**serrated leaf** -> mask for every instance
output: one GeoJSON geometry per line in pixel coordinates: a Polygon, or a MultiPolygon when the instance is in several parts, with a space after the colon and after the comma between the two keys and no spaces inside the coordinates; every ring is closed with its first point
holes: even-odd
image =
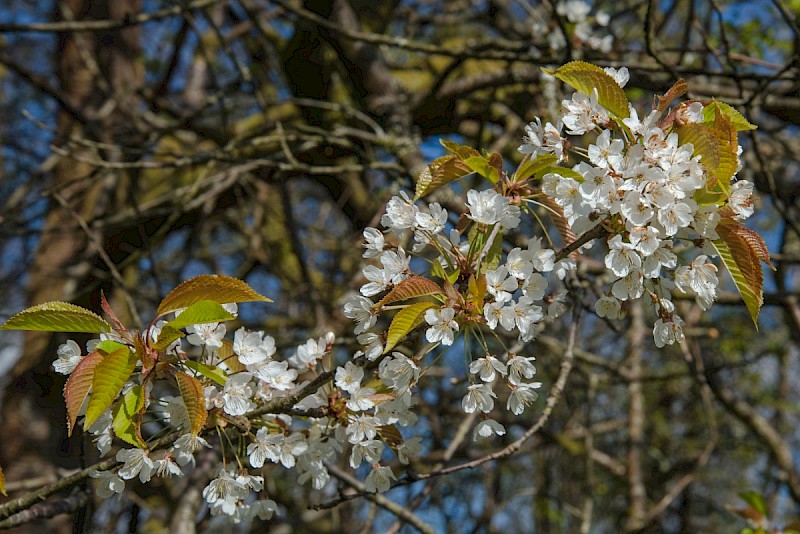
{"type": "Polygon", "coordinates": [[[151,371],[156,362],[155,358],[157,350],[146,345],[140,331],[136,331],[134,337],[134,351],[136,355],[142,362],[142,372],[146,374],[151,371]]]}
{"type": "Polygon", "coordinates": [[[572,61],[555,70],[542,68],[544,72],[553,76],[577,90],[591,97],[597,89],[598,103],[609,111],[620,118],[629,118],[629,106],[627,98],[623,90],[613,77],[597,66],[581,61],[572,61]]]}
{"type": "Polygon", "coordinates": [[[28,308],[11,317],[6,323],[0,326],[0,330],[15,330],[63,332],[104,333],[112,330],[111,325],[99,316],[92,312],[74,304],[64,302],[52,301],[28,308]]]}
{"type": "Polygon", "coordinates": [[[94,350],[100,352],[104,354],[108,354],[126,346],[125,344],[112,340],[104,340],[99,342],[95,345],[94,350]]]}
{"type": "Polygon", "coordinates": [[[426,167],[420,174],[417,180],[415,192],[415,201],[443,186],[470,174],[474,171],[468,166],[456,155],[448,155],[438,158],[426,166],[426,167]]]}
{"type": "Polygon", "coordinates": [[[387,353],[393,348],[410,332],[424,321],[424,315],[427,310],[438,306],[431,302],[419,302],[402,309],[394,317],[388,331],[386,344],[384,349],[383,354],[387,353]]]}
{"type": "Polygon", "coordinates": [[[379,307],[389,304],[417,297],[433,295],[443,295],[443,290],[439,285],[429,279],[419,276],[413,276],[402,281],[393,287],[391,291],[374,306],[379,307]]]}
{"type": "Polygon", "coordinates": [[[577,240],[577,236],[572,229],[567,218],[564,213],[562,207],[558,204],[552,198],[544,196],[538,200],[548,208],[548,214],[556,227],[563,240],[565,245],[572,243],[577,240]]]}
{"type": "Polygon", "coordinates": [[[3,472],[2,467],[0,467],[0,494],[7,497],[7,493],[5,487],[5,480],[3,472]]]}
{"type": "Polygon", "coordinates": [[[559,166],[555,166],[547,167],[543,169],[537,173],[537,177],[541,176],[542,178],[548,174],[556,174],[562,177],[571,178],[580,183],[584,183],[584,177],[578,172],[568,168],[559,166]]]}
{"type": "Polygon", "coordinates": [[[675,127],[681,144],[692,143],[694,150],[693,155],[701,155],[701,163],[707,170],[710,175],[710,180],[706,187],[709,192],[722,192],[727,198],[730,193],[730,181],[735,174],[738,164],[737,148],[738,144],[736,131],[728,118],[715,107],[715,117],[713,123],[689,123],[675,127]]]}
{"type": "Polygon", "coordinates": [[[196,436],[205,425],[207,417],[207,412],[205,408],[205,400],[202,383],[197,379],[185,373],[177,372],[175,376],[178,387],[188,414],[192,435],[196,436]]]}
{"type": "Polygon", "coordinates": [[[500,175],[495,165],[496,161],[495,154],[493,154],[488,158],[479,155],[471,157],[463,162],[473,171],[486,178],[494,184],[498,182],[500,175]]]}
{"type": "Polygon", "coordinates": [[[176,329],[185,328],[192,325],[199,324],[215,323],[233,320],[235,316],[223,308],[223,306],[217,302],[210,300],[202,300],[191,305],[182,312],[173,320],[168,322],[166,326],[176,329]]]}
{"type": "Polygon", "coordinates": [[[542,154],[531,160],[527,158],[520,164],[513,176],[515,182],[521,182],[537,174],[554,165],[558,162],[558,157],[552,154],[542,154]]]}
{"type": "Polygon", "coordinates": [[[451,141],[444,140],[440,140],[440,144],[446,149],[456,155],[460,160],[466,160],[472,157],[480,156],[480,152],[474,148],[466,145],[462,145],[451,141]]]}
{"type": "Polygon", "coordinates": [[[67,380],[63,390],[63,394],[67,411],[67,418],[68,436],[72,434],[79,411],[92,385],[96,365],[103,359],[103,355],[97,352],[92,352],[81,359],[67,380]]]}
{"type": "Polygon", "coordinates": [[[153,348],[159,351],[165,350],[176,340],[184,337],[184,333],[167,324],[163,326],[157,338],[157,342],[153,344],[153,348]]]}
{"type": "Polygon", "coordinates": [[[717,109],[715,119],[712,130],[717,139],[719,150],[719,164],[714,172],[714,176],[717,181],[717,186],[720,191],[724,192],[727,197],[730,193],[730,184],[731,180],[736,173],[738,165],[738,144],[737,133],[730,120],[717,109]]]}
{"type": "Polygon", "coordinates": [[[703,108],[703,118],[705,123],[714,122],[716,116],[717,110],[727,117],[736,131],[745,131],[754,130],[759,127],[750,123],[744,116],[731,106],[723,102],[713,100],[703,108]]]}
{"type": "Polygon", "coordinates": [[[273,302],[268,298],[259,294],[243,281],[231,277],[220,275],[200,275],[184,282],[174,289],[163,299],[158,308],[158,316],[181,309],[186,308],[200,301],[209,300],[221,304],[256,301],[273,302]]]}
{"type": "Polygon", "coordinates": [[[758,328],[757,320],[760,308],[763,303],[763,274],[760,264],[760,258],[761,252],[753,249],[750,243],[752,236],[745,237],[744,227],[733,221],[720,223],[717,228],[720,239],[712,241],[713,245],[730,274],[748,310],[757,330],[758,328]]]}
{"type": "Polygon", "coordinates": [[[116,436],[125,442],[140,448],[147,447],[141,437],[140,423],[137,419],[137,415],[144,406],[145,401],[141,386],[135,386],[128,391],[113,408],[112,413],[112,427],[116,436]]]}
{"type": "Polygon", "coordinates": [[[716,136],[709,125],[702,123],[688,123],[675,127],[681,145],[691,143],[694,149],[693,156],[701,155],[701,164],[705,166],[710,172],[714,173],[720,162],[720,148],[716,136]]]}
{"type": "Polygon", "coordinates": [[[476,278],[474,275],[471,275],[468,284],[469,299],[473,304],[477,310],[482,310],[485,296],[487,291],[486,275],[481,275],[476,278]]]}
{"type": "Polygon", "coordinates": [[[222,386],[226,384],[227,380],[227,376],[222,369],[209,366],[193,360],[184,360],[183,363],[186,367],[195,371],[201,375],[209,379],[222,386]]]}
{"type": "Polygon", "coordinates": [[[103,291],[101,291],[101,306],[103,310],[106,314],[111,320],[114,326],[115,330],[121,333],[127,332],[127,330],[118,318],[106,298],[103,291]]]}
{"type": "Polygon", "coordinates": [[[86,429],[93,424],[102,413],[111,406],[125,383],[133,373],[137,359],[137,355],[125,346],[107,355],[96,365],[92,383],[92,392],[86,412],[84,427],[86,429]]]}

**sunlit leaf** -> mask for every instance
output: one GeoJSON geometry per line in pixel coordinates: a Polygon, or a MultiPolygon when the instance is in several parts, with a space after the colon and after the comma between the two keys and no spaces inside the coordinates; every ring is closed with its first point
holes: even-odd
{"type": "Polygon", "coordinates": [[[209,300],[222,304],[255,301],[272,302],[269,298],[259,294],[244,282],[235,278],[219,275],[200,275],[181,284],[169,293],[162,301],[158,308],[158,316],[181,309],[186,308],[200,301],[209,300]]]}
{"type": "Polygon", "coordinates": [[[568,168],[555,165],[553,166],[547,167],[536,173],[538,178],[539,174],[542,178],[548,174],[556,174],[562,177],[571,178],[580,183],[584,182],[584,177],[578,172],[568,168]]]}
{"type": "Polygon", "coordinates": [[[500,177],[500,174],[493,160],[495,155],[494,154],[488,158],[483,156],[474,156],[464,161],[469,168],[493,183],[497,183],[500,177]]]}
{"type": "Polygon", "coordinates": [[[513,176],[515,182],[521,182],[533,176],[554,165],[558,162],[558,157],[552,154],[542,154],[533,159],[525,159],[517,169],[513,176]]]}
{"type": "Polygon", "coordinates": [[[427,310],[438,306],[432,302],[419,302],[408,306],[400,310],[393,319],[388,331],[386,344],[383,353],[386,354],[393,348],[410,332],[424,321],[424,315],[427,310]]]}
{"type": "Polygon", "coordinates": [[[413,276],[402,281],[393,287],[391,291],[374,306],[378,307],[412,298],[433,295],[443,295],[442,288],[434,282],[426,278],[419,276],[413,276]]]}
{"type": "Polygon", "coordinates": [[[168,322],[166,326],[177,330],[191,325],[222,322],[234,319],[235,316],[223,308],[223,306],[217,302],[210,300],[204,300],[192,304],[173,320],[168,322]]]}
{"type": "Polygon", "coordinates": [[[180,393],[187,411],[191,428],[191,433],[196,436],[201,429],[205,426],[207,416],[207,412],[205,408],[205,400],[202,383],[196,378],[181,372],[176,372],[175,377],[180,393]]]}
{"type": "Polygon", "coordinates": [[[754,232],[749,231],[737,222],[728,219],[722,221],[716,228],[721,239],[712,241],[714,246],[736,285],[755,325],[758,329],[757,320],[760,308],[763,302],[763,274],[760,262],[766,252],[768,260],[768,253],[762,239],[755,234],[757,239],[753,237],[754,232]]]}
{"type": "Polygon", "coordinates": [[[108,354],[126,346],[125,344],[112,340],[104,340],[99,342],[95,345],[94,350],[100,352],[104,354],[108,354]]]}
{"type": "Polygon", "coordinates": [[[193,360],[184,360],[182,363],[187,367],[207,378],[222,386],[226,384],[227,380],[227,376],[222,369],[209,366],[193,360]]]}
{"type": "Polygon", "coordinates": [[[487,290],[486,275],[481,275],[476,278],[473,274],[468,281],[468,287],[469,299],[478,311],[483,309],[484,300],[487,290]]]}
{"type": "Polygon", "coordinates": [[[141,386],[135,386],[125,393],[118,403],[114,407],[112,411],[112,427],[116,436],[125,442],[140,448],[144,448],[146,444],[142,441],[140,426],[137,415],[144,406],[145,400],[141,386]]]}
{"type": "Polygon", "coordinates": [[[18,330],[60,332],[104,333],[112,330],[111,325],[99,316],[94,313],[79,306],[70,303],[54,301],[31,307],[13,316],[4,324],[0,326],[0,330],[18,330]]]}
{"type": "Polygon", "coordinates": [[[675,128],[681,144],[692,143],[694,150],[694,155],[700,155],[702,164],[710,174],[710,178],[707,188],[710,192],[718,191],[724,193],[725,197],[729,196],[731,179],[735,175],[738,164],[738,143],[736,131],[727,117],[720,112],[719,108],[715,108],[715,114],[714,121],[710,123],[689,123],[680,125],[675,128]]]}
{"type": "Polygon", "coordinates": [[[474,171],[468,166],[456,155],[449,155],[438,158],[426,166],[426,167],[420,174],[416,182],[415,199],[418,199],[449,183],[450,183],[470,174],[474,171]]]}
{"type": "Polygon", "coordinates": [[[440,144],[446,149],[456,155],[460,160],[466,160],[472,157],[480,157],[480,152],[476,149],[466,145],[461,145],[452,141],[440,140],[440,144]]]}
{"type": "Polygon", "coordinates": [[[184,333],[167,324],[163,326],[157,338],[157,342],[153,344],[153,348],[159,351],[165,350],[176,340],[184,337],[184,333]]]}
{"type": "Polygon", "coordinates": [[[554,199],[544,196],[538,200],[548,208],[547,212],[557,229],[563,240],[565,245],[572,243],[578,239],[572,228],[560,205],[556,203],[554,199]]]}
{"type": "Polygon", "coordinates": [[[5,480],[3,472],[2,467],[0,467],[0,492],[3,496],[7,496],[7,493],[5,487],[5,480]]]}
{"type": "Polygon", "coordinates": [[[610,112],[621,118],[627,118],[629,114],[629,106],[628,101],[623,90],[613,77],[597,66],[581,61],[574,61],[555,69],[541,69],[546,73],[553,76],[577,90],[589,96],[593,95],[595,89],[597,90],[598,102],[610,112]]]}
{"type": "Polygon", "coordinates": [[[750,123],[744,116],[731,106],[725,103],[713,100],[703,108],[703,116],[704,122],[711,123],[715,121],[717,110],[727,117],[736,131],[745,131],[754,130],[759,127],[750,123]]]}
{"type": "Polygon", "coordinates": [[[86,413],[84,429],[90,427],[104,411],[110,407],[126,382],[133,373],[137,359],[136,354],[127,347],[123,347],[103,357],[101,361],[96,364],[92,384],[92,391],[86,413]]]}
{"type": "Polygon", "coordinates": [[[104,357],[100,352],[92,352],[81,359],[67,380],[63,390],[63,394],[67,411],[67,419],[68,435],[72,434],[79,411],[92,385],[95,369],[97,365],[104,357]]]}

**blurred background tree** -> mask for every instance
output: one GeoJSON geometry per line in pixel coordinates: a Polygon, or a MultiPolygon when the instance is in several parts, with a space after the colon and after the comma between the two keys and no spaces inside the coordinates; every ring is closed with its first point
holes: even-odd
{"type": "MultiPolygon", "coordinates": [[[[727,507],[741,505],[737,493],[751,489],[763,495],[767,508],[788,522],[800,507],[798,395],[792,385],[798,376],[800,223],[795,200],[800,188],[800,37],[799,2],[784,0],[725,1],[437,0],[189,0],[7,1],[0,11],[0,259],[0,321],[26,305],[63,299],[97,310],[101,289],[133,324],[149,314],[167,291],[193,274],[218,273],[239,277],[276,301],[266,311],[244,308],[240,322],[269,332],[285,347],[329,330],[338,334],[343,355],[357,349],[350,322],[341,315],[341,297],[360,286],[361,230],[378,224],[384,202],[400,189],[410,189],[425,163],[441,154],[440,137],[497,152],[514,163],[524,124],[535,116],[552,119],[568,92],[539,70],[577,59],[631,70],[628,94],[642,110],[680,78],[687,80],[692,99],[719,98],[737,107],[759,129],[744,137],[743,177],[756,182],[761,194],[755,228],[767,238],[778,270],[767,274],[760,332],[756,332],[732,284],[709,314],[684,301],[688,340],[684,347],[655,351],[643,312],[635,308],[616,328],[584,313],[576,356],[563,398],[546,426],[517,454],[478,468],[405,486],[386,494],[438,532],[728,532],[745,525],[727,507]]],[[[11,495],[48,482],[95,458],[87,438],[65,436],[61,379],[50,366],[62,337],[33,334],[0,337],[3,378],[0,459],[11,495]]],[[[199,493],[211,474],[202,462],[191,478],[138,488],[106,503],[82,491],[53,519],[27,525],[19,531],[211,531],[225,527],[203,518],[199,493]]],[[[417,429],[425,444],[420,471],[477,457],[518,437],[536,416],[503,421],[510,434],[489,445],[472,443],[452,378],[462,358],[442,358],[421,382],[426,400],[417,429]]],[[[289,477],[268,478],[270,494],[286,508],[269,526],[274,532],[365,532],[414,531],[412,527],[376,503],[358,499],[339,504],[336,490],[312,494],[289,477]]],[[[528,347],[546,387],[556,381],[567,331],[549,331],[528,347]]],[[[580,262],[588,284],[596,283],[596,259],[580,262]]],[[[458,205],[458,194],[450,191],[436,198],[445,205],[458,205]]]]}

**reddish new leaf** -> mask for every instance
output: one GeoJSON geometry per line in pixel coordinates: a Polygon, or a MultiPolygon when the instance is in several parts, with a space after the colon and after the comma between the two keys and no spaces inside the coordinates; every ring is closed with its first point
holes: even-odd
{"type": "Polygon", "coordinates": [[[93,352],[81,359],[67,380],[63,391],[67,412],[67,419],[68,435],[72,434],[79,411],[91,387],[96,366],[103,359],[103,355],[98,352],[93,352]]]}
{"type": "Polygon", "coordinates": [[[405,300],[416,297],[435,295],[443,295],[443,290],[439,285],[432,281],[426,278],[418,276],[413,276],[402,281],[398,284],[380,301],[375,306],[380,307],[392,303],[405,300]]]}
{"type": "Polygon", "coordinates": [[[269,298],[259,294],[243,281],[231,277],[220,275],[200,275],[181,284],[169,293],[162,301],[158,309],[159,316],[190,306],[201,301],[208,300],[221,304],[256,301],[271,302],[269,298]]]}
{"type": "Polygon", "coordinates": [[[188,415],[190,426],[191,433],[196,436],[205,425],[207,417],[207,412],[205,408],[205,400],[202,383],[194,377],[182,372],[177,372],[175,375],[176,381],[188,415]]]}

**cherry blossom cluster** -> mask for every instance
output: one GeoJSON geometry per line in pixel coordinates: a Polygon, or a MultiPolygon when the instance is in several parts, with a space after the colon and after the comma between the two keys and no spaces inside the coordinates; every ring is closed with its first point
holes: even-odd
{"type": "MultiPolygon", "coordinates": [[[[320,491],[331,479],[325,463],[336,462],[339,455],[347,451],[351,468],[358,469],[365,461],[370,467],[365,483],[368,492],[385,491],[397,477],[389,466],[383,465],[390,448],[401,463],[406,465],[420,449],[420,438],[403,439],[397,434],[384,441],[385,429],[407,426],[417,422],[412,410],[411,389],[419,378],[420,368],[398,351],[384,358],[378,366],[364,367],[370,361],[362,356],[333,369],[328,362],[333,361],[334,335],[330,333],[297,346],[289,358],[279,358],[274,338],[260,331],[236,330],[230,344],[236,363],[222,353],[227,332],[225,323],[207,323],[187,327],[189,335],[171,345],[167,352],[179,362],[189,359],[219,373],[215,380],[198,372],[195,376],[205,384],[203,395],[209,419],[221,432],[236,432],[246,443],[244,456],[226,448],[228,439],[212,445],[213,434],[192,433],[190,410],[181,396],[163,396],[156,400],[147,399],[150,410],[165,428],[178,436],[166,449],[155,451],[137,447],[118,449],[115,457],[122,465],[110,471],[92,472],[91,477],[98,479],[97,494],[106,498],[124,491],[126,481],[137,478],[143,484],[155,477],[181,476],[194,469],[197,452],[213,448],[222,451],[222,462],[202,493],[213,515],[225,515],[235,522],[257,518],[268,519],[279,509],[272,499],[264,497],[264,477],[270,473],[265,464],[278,464],[287,469],[296,469],[298,480],[320,491]],[[298,395],[300,400],[280,413],[259,414],[258,409],[270,402],[298,395]],[[330,377],[321,387],[308,389],[309,383],[324,373],[330,377]],[[373,376],[380,377],[381,385],[365,385],[373,376]]],[[[103,456],[112,451],[112,413],[110,408],[88,429],[103,456]]],[[[70,340],[58,349],[58,358],[52,365],[57,372],[70,375],[84,357],[78,344],[70,340]]],[[[147,332],[156,342],[165,321],[160,321],[147,332]]],[[[122,394],[141,383],[141,372],[123,387],[122,394]]],[[[87,354],[101,341],[118,337],[102,334],[101,339],[89,343],[87,354]]],[[[236,313],[236,305],[224,305],[229,312],[236,313]]]]}
{"type": "MultiPolygon", "coordinates": [[[[443,296],[423,314],[425,339],[432,344],[452,345],[461,331],[479,326],[517,336],[523,341],[531,341],[547,321],[556,318],[564,310],[566,293],[562,290],[548,293],[549,281],[561,279],[575,266],[573,259],[555,260],[555,251],[544,246],[540,237],[529,238],[524,247],[516,247],[500,257],[490,258],[492,245],[501,233],[519,227],[523,210],[493,189],[468,190],[465,215],[471,229],[463,234],[456,228],[447,211],[438,203],[414,202],[404,191],[390,199],[381,222],[387,233],[374,228],[364,229],[364,258],[381,263],[368,265],[362,270],[365,281],[358,294],[348,299],[344,306],[345,315],[356,322],[355,332],[368,360],[379,360],[384,350],[385,335],[378,332],[378,317],[382,312],[378,300],[407,278],[429,275],[433,272],[458,272],[457,290],[466,291],[469,276],[477,277],[484,288],[477,304],[466,297],[443,296]],[[412,269],[412,257],[428,260],[420,264],[434,267],[417,273],[412,269]]],[[[467,371],[469,382],[462,404],[465,413],[479,412],[483,418],[473,431],[476,438],[505,433],[505,429],[488,415],[493,411],[497,387],[504,383],[508,393],[507,410],[518,415],[536,400],[541,383],[531,381],[536,373],[532,358],[507,351],[495,356],[486,345],[483,355],[470,361],[467,371]]],[[[380,368],[395,367],[400,354],[396,352],[388,359],[380,360],[380,368]]],[[[414,361],[404,357],[407,377],[413,364],[415,377],[419,374],[414,361]]],[[[396,387],[396,380],[381,373],[380,377],[387,387],[396,387]]]]}
{"type": "MultiPolygon", "coordinates": [[[[703,105],[698,102],[677,105],[666,121],[656,109],[641,120],[631,105],[629,118],[623,120],[626,129],[616,127],[609,114],[598,102],[596,92],[592,97],[576,92],[571,99],[563,101],[563,112],[555,125],[537,120],[527,126],[525,140],[518,150],[533,157],[542,154],[555,154],[562,163],[568,159],[568,146],[584,160],[572,167],[575,177],[552,173],[543,177],[542,191],[560,206],[576,234],[580,235],[597,225],[604,225],[608,230],[606,264],[614,279],[609,292],[597,301],[595,309],[599,316],[615,319],[624,315],[622,303],[648,295],[654,304],[658,318],[654,327],[655,344],[659,347],[681,341],[683,320],[676,314],[672,298],[672,291],[694,294],[702,309],[708,309],[715,299],[718,284],[717,269],[708,258],[717,254],[708,242],[719,238],[716,229],[722,210],[727,210],[739,221],[753,214],[752,196],[753,184],[745,180],[735,181],[724,204],[710,203],[699,205],[693,198],[696,192],[704,190],[712,178],[691,143],[680,143],[678,135],[670,126],[703,122],[703,105]],[[582,136],[588,133],[594,135],[594,143],[583,149],[570,143],[568,135],[582,136]],[[699,249],[701,253],[686,263],[678,252],[699,249]]],[[[605,69],[622,88],[628,80],[628,71],[624,69],[605,69]]]]}

